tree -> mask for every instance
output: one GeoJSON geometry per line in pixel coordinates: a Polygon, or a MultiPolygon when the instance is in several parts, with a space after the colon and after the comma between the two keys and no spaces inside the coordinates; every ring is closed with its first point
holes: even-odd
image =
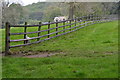
{"type": "Polygon", "coordinates": [[[5,13],[10,3],[8,2],[10,1],[2,1],[2,27],[4,27],[5,23],[5,18],[6,14],[5,13]]]}
{"type": "Polygon", "coordinates": [[[23,7],[19,4],[14,3],[10,4],[6,4],[3,6],[3,10],[2,14],[3,12],[2,18],[3,16],[2,21],[2,23],[5,24],[5,22],[9,22],[14,25],[15,24],[17,24],[23,20],[24,20],[25,9],[24,11],[23,7]]]}
{"type": "Polygon", "coordinates": [[[78,16],[85,15],[88,13],[92,13],[93,12],[91,8],[91,5],[88,5],[91,3],[87,3],[83,2],[85,3],[81,2],[76,2],[76,0],[72,0],[71,2],[69,1],[70,2],[65,2],[68,6],[69,4],[69,11],[68,15],[69,13],[68,17],[69,19],[73,19],[74,16],[78,16]]]}
{"type": "Polygon", "coordinates": [[[53,21],[54,17],[61,16],[62,15],[59,7],[50,6],[44,10],[44,21],[53,21]]]}
{"type": "Polygon", "coordinates": [[[43,16],[43,12],[34,12],[30,14],[29,17],[30,19],[35,20],[42,20],[43,16]]]}
{"type": "Polygon", "coordinates": [[[68,6],[69,4],[69,14],[68,12],[69,16],[68,14],[69,18],[69,19],[73,19],[74,16],[79,16],[91,14],[96,14],[100,15],[113,13],[114,12],[115,14],[117,4],[116,6],[116,4],[111,2],[112,3],[108,3],[106,2],[102,3],[98,2],[100,3],[96,2],[76,2],[76,0],[72,0],[71,2],[69,1],[70,2],[65,2],[68,6]]]}
{"type": "Polygon", "coordinates": [[[68,19],[73,19],[74,11],[75,7],[74,2],[70,2],[68,3],[69,5],[69,15],[68,19]]]}

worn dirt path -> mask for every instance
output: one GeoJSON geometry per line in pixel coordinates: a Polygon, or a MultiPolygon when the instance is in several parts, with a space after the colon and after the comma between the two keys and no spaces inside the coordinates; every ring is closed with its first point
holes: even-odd
{"type": "Polygon", "coordinates": [[[26,53],[22,53],[24,54],[18,53],[20,54],[9,55],[9,57],[18,57],[31,58],[36,58],[39,57],[37,58],[42,57],[40,58],[45,57],[49,57],[54,55],[65,54],[64,52],[28,52],[26,53]],[[37,53],[37,54],[36,55],[36,53],[37,53]]]}

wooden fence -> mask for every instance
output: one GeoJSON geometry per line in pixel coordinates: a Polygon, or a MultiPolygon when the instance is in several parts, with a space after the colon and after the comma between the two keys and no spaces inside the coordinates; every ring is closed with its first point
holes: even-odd
{"type": "Polygon", "coordinates": [[[27,25],[27,22],[25,22],[25,25],[11,25],[8,21],[6,24],[6,28],[5,35],[6,33],[5,46],[5,55],[11,54],[10,53],[10,48],[18,47],[23,46],[29,45],[31,44],[38,43],[54,38],[59,36],[64,35],[68,33],[70,33],[74,31],[78,30],[86,26],[98,23],[107,21],[107,18],[98,16],[96,15],[87,15],[89,16],[85,16],[73,19],[66,20],[57,22],[51,22],[49,21],[48,23],[44,24],[43,25],[40,21],[38,25],[27,25]],[[12,27],[24,27],[24,32],[18,33],[11,33],[10,30],[11,30],[10,28],[12,27]],[[23,39],[21,39],[11,40],[10,37],[12,35],[14,35],[15,38],[15,35],[24,35],[23,39]],[[31,32],[27,32],[27,28],[29,27],[38,27],[38,31],[31,32]],[[36,37],[32,37],[28,39],[26,39],[26,35],[29,34],[33,34],[36,33],[39,35],[36,37]],[[19,42],[21,41],[25,42],[24,43],[20,45],[11,46],[10,43],[13,42],[19,42]],[[45,25],[49,26],[47,27],[49,28],[45,30],[41,30],[41,27],[45,25]],[[36,41],[30,43],[26,43],[26,41],[30,40],[34,40],[35,39],[36,41]],[[47,34],[41,36],[41,32],[47,32],[47,34]],[[51,24],[56,24],[56,27],[51,28],[51,24]],[[41,40],[42,37],[46,37],[47,36],[47,38],[44,38],[46,39],[41,40]],[[63,23],[63,25],[61,26],[59,26],[59,23],[63,23]],[[49,32],[54,29],[55,29],[55,32],[49,32]],[[54,34],[56,35],[51,37],[52,34],[54,34]],[[62,30],[59,30],[59,28],[62,28],[62,30]],[[69,26],[67,29],[66,26],[69,26]],[[58,33],[63,32],[60,34],[58,33]]]}

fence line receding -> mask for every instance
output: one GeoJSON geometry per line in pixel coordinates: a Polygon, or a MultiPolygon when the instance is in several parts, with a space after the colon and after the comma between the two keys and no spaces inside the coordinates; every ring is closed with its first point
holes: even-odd
{"type": "Polygon", "coordinates": [[[11,25],[8,21],[6,24],[6,32],[5,30],[6,35],[4,36],[6,36],[5,41],[5,53],[7,56],[10,52],[10,48],[19,47],[28,45],[36,43],[38,43],[54,38],[59,36],[64,35],[71,32],[78,30],[86,26],[94,24],[103,22],[110,21],[110,19],[106,17],[103,17],[95,15],[90,15],[86,16],[80,17],[78,19],[78,17],[74,19],[72,19],[56,22],[51,22],[49,21],[48,23],[44,24],[43,25],[40,21],[38,25],[27,25],[27,22],[25,22],[25,25],[11,25]],[[17,33],[13,33],[9,32],[12,30],[10,28],[12,27],[21,27],[21,28],[23,27],[24,28],[24,32],[17,33]],[[14,37],[17,35],[22,35],[24,36],[23,39],[18,39],[12,40],[11,41],[10,36],[14,35],[14,37]],[[30,27],[38,27],[38,31],[31,32],[27,32],[27,28],[29,28],[30,27]],[[21,42],[19,41],[23,41],[23,44],[17,45],[10,45],[11,42],[21,42]],[[29,34],[34,34],[37,33],[37,37],[33,37],[27,38],[25,37],[29,34]],[[47,25],[47,29],[43,30],[40,29],[44,26],[47,25]],[[36,40],[33,42],[26,42],[30,40],[36,40]],[[42,32],[46,32],[46,34],[42,35],[41,34],[42,32]],[[54,26],[56,27],[52,27],[52,24],[56,25],[54,26]],[[44,37],[47,37],[43,39],[40,39],[44,37]],[[53,29],[54,31],[54,32],[52,31],[53,29]],[[52,35],[54,36],[51,36],[52,35]]]}

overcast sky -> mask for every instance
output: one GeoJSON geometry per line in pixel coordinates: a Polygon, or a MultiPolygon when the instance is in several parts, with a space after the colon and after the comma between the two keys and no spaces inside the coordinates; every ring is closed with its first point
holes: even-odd
{"type": "Polygon", "coordinates": [[[23,3],[23,5],[26,5],[39,2],[42,1],[46,1],[44,0],[21,0],[23,3]]]}
{"type": "Polygon", "coordinates": [[[39,2],[46,2],[44,1],[51,2],[61,2],[68,1],[72,2],[70,1],[83,2],[116,2],[120,1],[120,0],[7,0],[5,1],[10,1],[11,3],[14,2],[18,2],[25,6],[26,5],[39,2]]]}
{"type": "Polygon", "coordinates": [[[40,2],[45,2],[47,0],[7,0],[5,1],[10,1],[11,3],[16,2],[17,2],[25,6],[26,5],[39,2],[42,1],[40,2]]]}
{"type": "Polygon", "coordinates": [[[23,3],[23,5],[26,5],[38,2],[38,0],[21,0],[23,3]]]}

